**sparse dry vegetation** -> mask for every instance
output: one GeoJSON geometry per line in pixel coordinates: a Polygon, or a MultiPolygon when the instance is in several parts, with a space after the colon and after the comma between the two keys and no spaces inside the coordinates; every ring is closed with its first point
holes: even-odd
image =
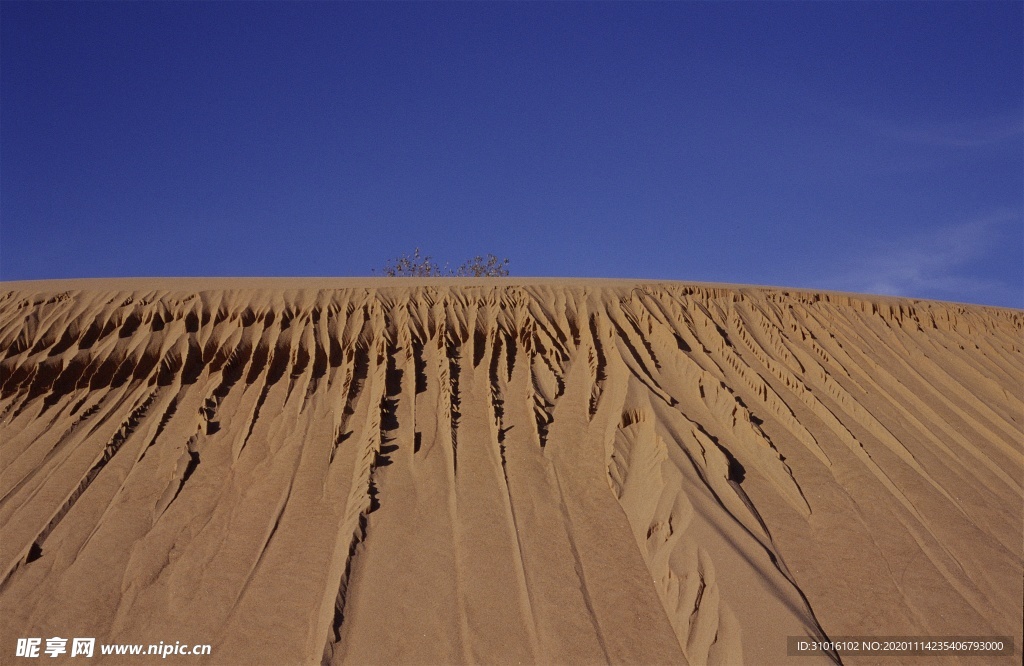
{"type": "Polygon", "coordinates": [[[416,247],[411,255],[405,254],[398,258],[387,262],[382,270],[382,274],[387,277],[503,277],[509,275],[508,266],[510,262],[507,258],[500,259],[491,253],[484,256],[478,255],[462,263],[454,272],[446,262],[443,268],[430,256],[422,254],[420,248],[416,247]]]}

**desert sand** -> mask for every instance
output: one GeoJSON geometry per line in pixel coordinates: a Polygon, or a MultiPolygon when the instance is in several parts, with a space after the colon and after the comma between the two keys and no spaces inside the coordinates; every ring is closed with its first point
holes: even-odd
{"type": "MultiPolygon", "coordinates": [[[[98,643],[210,643],[211,656],[113,657],[98,654],[85,663],[273,664],[728,664],[821,663],[837,656],[787,657],[787,636],[1010,636],[1016,655],[963,663],[1020,663],[1024,585],[1024,311],[952,303],[772,288],[666,282],[486,279],[159,279],[0,282],[0,663],[31,663],[14,657],[18,637],[96,637],[98,643]]],[[[877,657],[854,663],[924,663],[920,657],[877,657]]]]}

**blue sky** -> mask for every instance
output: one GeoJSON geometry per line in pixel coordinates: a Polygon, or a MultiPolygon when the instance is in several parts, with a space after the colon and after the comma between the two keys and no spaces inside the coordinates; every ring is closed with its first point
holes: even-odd
{"type": "Polygon", "coordinates": [[[1024,2],[693,3],[80,3],[32,4],[4,1],[0,11],[0,279],[116,276],[359,276],[418,245],[443,263],[489,252],[510,258],[513,275],[655,278],[850,290],[1024,307],[1024,2]]]}

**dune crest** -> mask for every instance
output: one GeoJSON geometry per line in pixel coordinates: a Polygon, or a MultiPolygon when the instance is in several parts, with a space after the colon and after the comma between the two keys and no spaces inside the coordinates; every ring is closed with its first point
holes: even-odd
{"type": "Polygon", "coordinates": [[[786,659],[786,636],[1013,636],[1019,660],[1022,633],[1024,514],[1024,311],[926,301],[751,287],[587,280],[307,280],[143,280],[0,284],[0,650],[10,656],[19,636],[94,636],[102,643],[211,643],[214,657],[194,657],[194,663],[775,663],[786,659]]]}

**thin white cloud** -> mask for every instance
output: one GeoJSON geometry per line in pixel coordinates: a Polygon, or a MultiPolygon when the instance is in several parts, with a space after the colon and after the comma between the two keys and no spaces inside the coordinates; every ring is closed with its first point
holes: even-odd
{"type": "Polygon", "coordinates": [[[903,124],[880,118],[855,114],[855,121],[870,132],[881,137],[902,142],[936,146],[963,148],[974,148],[999,145],[1008,142],[1015,141],[1019,143],[1024,136],[1024,118],[1019,114],[1012,114],[979,119],[944,122],[921,122],[910,124],[903,124]]]}
{"type": "Polygon", "coordinates": [[[1020,211],[1001,210],[990,215],[959,224],[946,226],[907,238],[894,240],[857,262],[856,266],[839,275],[838,289],[867,293],[980,302],[1020,303],[1024,297],[1024,287],[972,274],[971,270],[1000,246],[1017,235],[1009,233],[1013,225],[1024,225],[1020,211]]]}

